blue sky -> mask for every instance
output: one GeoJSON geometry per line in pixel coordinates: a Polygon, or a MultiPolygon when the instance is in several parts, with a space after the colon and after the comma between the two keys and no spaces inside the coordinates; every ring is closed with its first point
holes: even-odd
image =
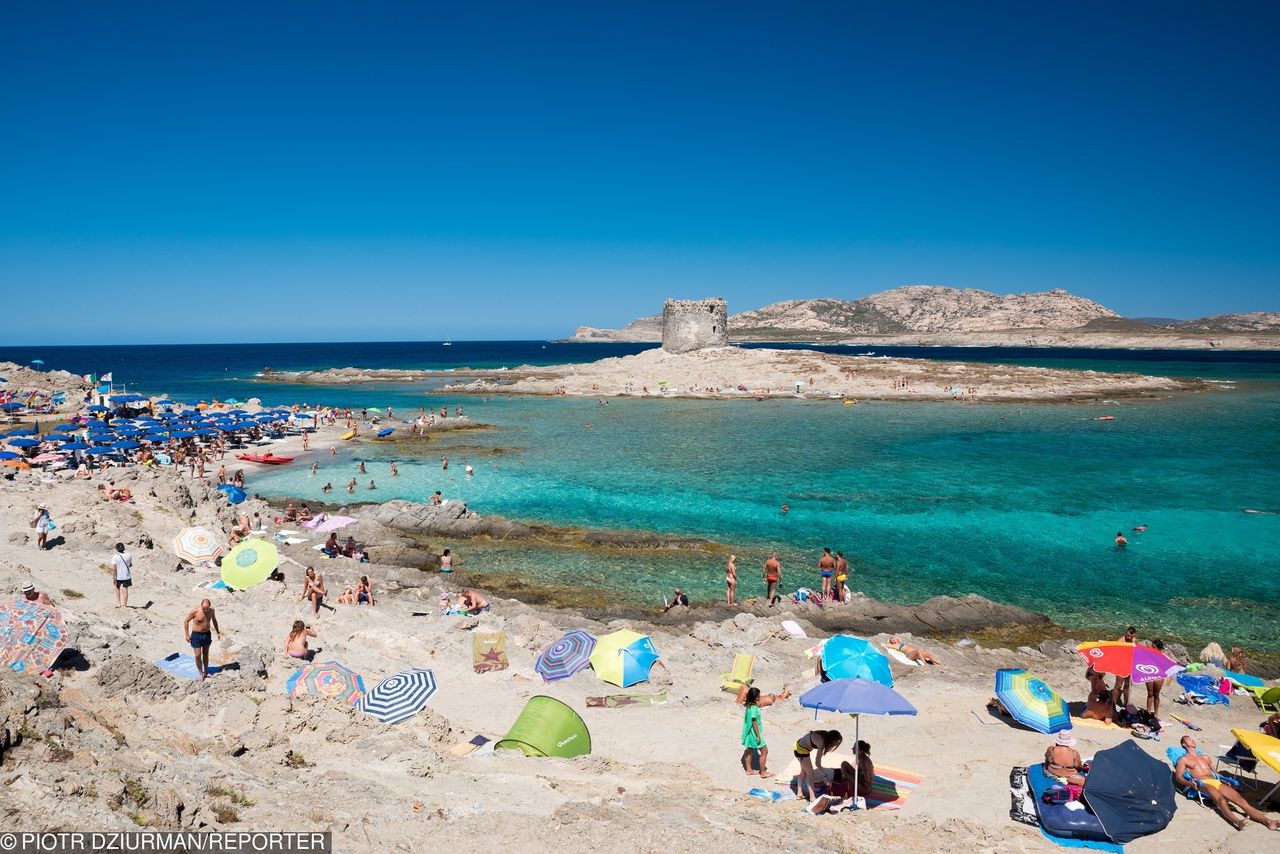
{"type": "Polygon", "coordinates": [[[37,324],[2,324],[4,343],[458,339],[561,336],[580,324],[615,325],[658,310],[664,297],[726,296],[735,311],[793,297],[855,297],[903,284],[942,284],[1009,292],[1064,287],[1134,316],[1187,316],[1280,308],[1280,121],[1279,4],[1171,2],[1118,4],[932,3],[209,3],[6,3],[0,13],[0,292],[64,311],[37,324]]]}

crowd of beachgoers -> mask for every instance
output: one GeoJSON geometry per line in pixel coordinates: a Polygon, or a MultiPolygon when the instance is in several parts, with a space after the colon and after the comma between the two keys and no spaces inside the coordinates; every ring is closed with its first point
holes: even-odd
{"type": "MultiPolygon", "coordinates": [[[[393,427],[414,434],[434,426],[436,413],[208,402],[189,406],[138,395],[111,395],[12,427],[7,434],[0,533],[11,544],[0,563],[0,586],[16,595],[7,615],[39,613],[66,633],[0,681],[0,708],[26,728],[0,754],[24,782],[11,788],[23,809],[65,827],[97,822],[204,828],[229,826],[210,792],[224,779],[260,794],[240,804],[246,826],[331,826],[356,849],[394,846],[409,832],[403,822],[444,821],[479,832],[494,813],[529,838],[552,842],[541,825],[555,817],[571,851],[599,846],[606,824],[637,849],[704,847],[650,828],[654,810],[741,851],[771,848],[771,832],[810,833],[818,851],[872,846],[887,850],[999,850],[1010,835],[1022,851],[1073,837],[1155,851],[1156,844],[1246,850],[1222,830],[1254,823],[1277,830],[1272,787],[1280,756],[1280,688],[1257,675],[1243,650],[1211,644],[1197,654],[1131,627],[1114,639],[1078,643],[1052,639],[1016,650],[918,637],[906,625],[863,637],[816,628],[814,614],[856,599],[856,569],[839,549],[816,554],[812,585],[783,595],[784,570],[774,554],[759,568],[762,596],[742,598],[735,555],[725,565],[725,604],[742,606],[733,619],[665,625],[638,620],[600,622],[572,609],[535,608],[469,584],[449,549],[436,550],[432,569],[381,564],[367,542],[389,536],[362,508],[314,509],[302,501],[267,502],[251,492],[254,473],[269,465],[300,464],[393,427]],[[528,760],[492,747],[537,693],[580,708],[592,732],[587,756],[528,760]],[[328,688],[339,671],[402,675],[405,666],[431,673],[431,699],[391,730],[349,696],[335,700],[328,688]],[[156,787],[167,773],[186,807],[173,808],[166,790],[99,800],[84,793],[109,778],[138,781],[146,774],[115,773],[134,731],[150,732],[156,787]],[[94,717],[115,720],[124,732],[100,761],[70,763],[83,778],[73,800],[46,775],[59,756],[91,755],[90,724],[62,711],[58,733],[37,737],[72,699],[94,717]],[[616,677],[594,661],[549,680],[544,665],[574,631],[599,644],[623,631],[642,639],[621,648],[616,677]],[[1132,835],[1062,822],[1078,813],[1136,820],[1145,798],[1161,817],[1132,835]],[[757,827],[713,826],[699,809],[669,804],[691,783],[724,814],[757,827]],[[185,744],[231,744],[219,758],[201,766],[185,744]],[[52,694],[45,713],[23,698],[31,690],[52,694]],[[1045,836],[1011,834],[1018,822],[1037,826],[1045,836]],[[1111,797],[1117,778],[1140,796],[1111,797]],[[838,813],[866,819],[844,822],[811,817],[838,813]],[[289,802],[320,805],[300,818],[289,802]],[[1206,817],[1212,806],[1229,825],[1206,817]]],[[[665,610],[699,611],[678,588],[665,610]]],[[[6,656],[21,658],[10,634],[0,642],[6,656]]]]}

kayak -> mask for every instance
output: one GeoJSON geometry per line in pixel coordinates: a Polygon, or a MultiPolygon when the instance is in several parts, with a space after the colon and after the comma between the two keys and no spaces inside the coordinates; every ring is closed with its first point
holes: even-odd
{"type": "Polygon", "coordinates": [[[350,430],[342,435],[341,438],[344,440],[348,440],[352,438],[356,435],[356,430],[350,430]]]}
{"type": "Polygon", "coordinates": [[[394,428],[385,428],[377,433],[377,437],[385,437],[390,435],[394,432],[394,428]]]}
{"type": "Polygon", "coordinates": [[[292,462],[294,458],[276,456],[269,454],[240,454],[236,455],[236,459],[266,464],[277,465],[292,462]]]}

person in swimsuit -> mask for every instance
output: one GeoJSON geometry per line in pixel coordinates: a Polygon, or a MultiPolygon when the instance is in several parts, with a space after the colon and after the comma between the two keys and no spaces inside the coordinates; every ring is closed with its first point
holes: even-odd
{"type": "Polygon", "coordinates": [[[440,559],[440,567],[439,571],[442,573],[453,573],[451,550],[447,548],[443,552],[440,559]]]}
{"type": "Polygon", "coordinates": [[[1085,781],[1085,769],[1079,753],[1074,748],[1077,740],[1068,729],[1057,734],[1054,742],[1046,751],[1044,761],[1044,770],[1047,775],[1067,784],[1083,786],[1085,781]]]}
{"type": "Polygon", "coordinates": [[[766,584],[766,600],[768,604],[776,604],[778,598],[777,591],[782,575],[782,569],[775,550],[764,564],[763,577],[766,584]]]}
{"type": "Polygon", "coordinates": [[[844,602],[847,598],[847,582],[849,571],[849,565],[841,550],[836,552],[835,585],[835,596],[837,601],[844,602]]]}
{"type": "Polygon", "coordinates": [[[212,641],[211,628],[221,641],[222,636],[215,612],[209,599],[203,599],[199,606],[187,614],[183,626],[187,642],[193,648],[193,656],[202,681],[208,678],[208,661],[209,651],[212,641]]]}
{"type": "Polygon", "coordinates": [[[934,656],[928,652],[911,646],[899,636],[896,635],[889,638],[888,644],[894,647],[911,661],[923,662],[932,665],[937,665],[941,666],[942,663],[934,656]]]}
{"type": "Polygon", "coordinates": [[[1086,708],[1081,717],[1085,719],[1097,720],[1112,723],[1115,713],[1112,690],[1107,686],[1105,676],[1091,667],[1086,670],[1086,677],[1090,684],[1089,696],[1086,704],[1086,708]]]}
{"type": "Polygon", "coordinates": [[[800,781],[800,795],[810,801],[817,795],[815,769],[822,770],[822,757],[838,748],[842,743],[842,734],[835,729],[825,731],[810,731],[796,741],[793,747],[793,754],[799,760],[801,768],[800,781]]]}
{"type": "Polygon", "coordinates": [[[330,532],[329,536],[321,550],[321,552],[331,558],[336,557],[341,553],[341,546],[338,542],[336,532],[330,532]]]}
{"type": "MultiPolygon", "coordinates": [[[[1158,718],[1160,706],[1160,693],[1162,688],[1165,683],[1165,679],[1155,679],[1144,684],[1147,692],[1146,710],[1153,715],[1158,718]]],[[[1155,639],[1150,642],[1150,646],[1159,651],[1163,652],[1164,648],[1164,642],[1160,639],[1155,639]]]]}
{"type": "Polygon", "coordinates": [[[1128,543],[1127,539],[1122,532],[1118,531],[1115,538],[1115,545],[1118,549],[1122,549],[1126,547],[1128,543]]]}
{"type": "Polygon", "coordinates": [[[735,604],[736,576],[736,555],[730,555],[726,562],[725,572],[726,596],[727,604],[731,605],[735,604]]]}
{"type": "Polygon", "coordinates": [[[1214,772],[1210,760],[1196,750],[1196,740],[1190,736],[1184,736],[1179,743],[1187,752],[1178,762],[1175,768],[1175,778],[1184,779],[1184,773],[1190,776],[1198,788],[1210,796],[1221,815],[1237,830],[1244,830],[1245,820],[1237,820],[1231,809],[1233,805],[1252,820],[1261,824],[1274,831],[1280,829],[1280,822],[1271,819],[1248,803],[1232,786],[1223,783],[1214,772]]]}
{"type": "Polygon", "coordinates": [[[317,637],[316,632],[301,620],[295,620],[285,644],[285,652],[289,657],[310,662],[314,657],[315,652],[309,649],[307,637],[317,637]]]}
{"type": "Polygon", "coordinates": [[[460,600],[457,606],[458,610],[463,610],[469,615],[474,616],[489,610],[490,606],[484,598],[474,590],[467,589],[462,591],[460,600]]]}
{"type": "MultiPolygon", "coordinates": [[[[1122,708],[1128,705],[1130,701],[1130,692],[1132,681],[1131,677],[1118,676],[1113,689],[1113,703],[1122,708]]],[[[1137,640],[1136,635],[1137,629],[1133,626],[1129,626],[1119,641],[1124,643],[1135,644],[1137,640]]]]}
{"type": "Polygon", "coordinates": [[[372,593],[371,586],[367,576],[361,576],[361,577],[355,588],[355,604],[367,604],[372,606],[376,604],[374,596],[372,593]]]}
{"type": "Polygon", "coordinates": [[[836,563],[829,547],[824,547],[822,556],[820,558],[818,564],[821,580],[821,599],[825,601],[831,598],[832,585],[836,563]]]}
{"type": "Polygon", "coordinates": [[[307,567],[304,580],[304,591],[299,601],[312,600],[313,614],[317,616],[324,597],[328,593],[324,585],[323,576],[317,573],[313,567],[307,567]]]}
{"type": "Polygon", "coordinates": [[[689,601],[687,595],[683,593],[680,588],[675,588],[672,599],[668,605],[663,609],[662,613],[665,613],[677,606],[689,607],[689,601]]]}

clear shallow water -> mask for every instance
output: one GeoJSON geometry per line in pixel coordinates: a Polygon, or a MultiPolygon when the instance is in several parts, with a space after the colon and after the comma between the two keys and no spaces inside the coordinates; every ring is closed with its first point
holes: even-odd
{"type": "MultiPolygon", "coordinates": [[[[250,487],[265,494],[316,495],[326,479],[341,487],[355,472],[353,454],[368,461],[380,490],[355,497],[424,499],[437,488],[481,511],[552,524],[643,529],[706,537],[738,551],[741,595],[758,595],[759,565],[772,546],[781,550],[788,586],[817,584],[816,559],[822,545],[844,550],[855,567],[855,589],[898,602],[972,592],[1044,612],[1064,623],[1110,631],[1132,620],[1147,632],[1216,639],[1280,651],[1280,574],[1280,517],[1242,514],[1242,507],[1280,510],[1280,356],[1178,353],[956,350],[963,358],[1206,377],[1227,381],[1221,391],[1120,404],[992,406],[940,403],[842,405],[799,401],[634,401],[463,399],[424,397],[428,385],[319,389],[242,382],[265,365],[281,369],[354,364],[375,367],[489,366],[571,358],[584,360],[639,350],[643,345],[458,344],[453,345],[345,345],[294,352],[288,344],[192,354],[202,348],[130,348],[151,354],[77,353],[64,364],[53,347],[29,356],[79,372],[108,370],[95,362],[120,357],[140,388],[184,396],[260,396],[268,403],[312,400],[413,409],[421,405],[464,405],[470,415],[500,430],[442,436],[432,443],[452,461],[448,473],[434,460],[407,461],[393,446],[362,446],[333,461],[322,456],[320,478],[309,479],[304,465],[257,476],[250,487]],[[1147,523],[1123,553],[1112,548],[1114,534],[1147,523]],[[383,462],[398,457],[401,476],[392,481],[383,462]],[[478,473],[468,481],[460,470],[468,460],[478,473]]],[[[560,584],[585,583],[650,603],[677,583],[702,598],[723,593],[720,562],[688,566],[686,557],[612,556],[574,550],[463,547],[467,568],[514,572],[560,584]]],[[[917,355],[955,356],[938,348],[891,348],[917,355]]],[[[20,355],[0,347],[0,360],[20,355]]]]}

